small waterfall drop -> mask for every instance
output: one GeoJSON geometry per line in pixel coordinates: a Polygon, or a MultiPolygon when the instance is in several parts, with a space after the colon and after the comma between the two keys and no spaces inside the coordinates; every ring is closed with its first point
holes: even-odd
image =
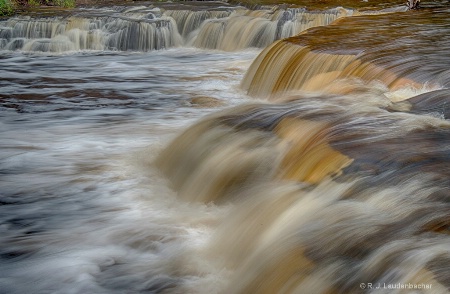
{"type": "Polygon", "coordinates": [[[225,11],[202,11],[180,10],[165,10],[165,15],[173,18],[177,24],[178,31],[183,38],[188,38],[189,34],[200,27],[205,20],[221,19],[227,17],[231,14],[231,10],[225,11]]]}
{"type": "Polygon", "coordinates": [[[64,18],[60,17],[37,19],[26,17],[11,18],[3,23],[0,28],[0,35],[3,39],[3,49],[10,50],[21,49],[25,51],[59,52],[85,50],[113,50],[124,51],[128,50],[141,51],[157,50],[181,45],[181,39],[177,31],[175,22],[172,18],[164,17],[157,18],[155,14],[150,11],[145,10],[140,13],[129,13],[125,12],[109,15],[85,17],[81,15],[64,18]]]}
{"type": "Polygon", "coordinates": [[[424,44],[431,42],[447,46],[446,36],[450,31],[450,26],[444,22],[440,24],[440,30],[428,29],[434,25],[433,16],[425,10],[412,17],[405,13],[396,15],[395,19],[388,14],[382,14],[341,19],[329,26],[314,28],[299,35],[278,41],[265,49],[252,64],[241,85],[251,96],[276,98],[286,92],[297,91],[309,92],[320,91],[331,93],[345,93],[354,89],[343,80],[355,80],[365,83],[380,82],[392,90],[408,87],[418,90],[426,86],[436,89],[450,85],[450,70],[441,62],[449,57],[448,51],[436,53],[424,44]],[[371,27],[364,25],[369,21],[379,25],[371,27]],[[398,27],[392,29],[394,21],[398,27]]]}
{"type": "Polygon", "coordinates": [[[345,16],[351,12],[343,9],[337,9],[321,12],[309,12],[304,9],[289,9],[287,10],[257,10],[253,11],[245,10],[238,10],[232,13],[228,18],[207,20],[203,24],[193,42],[194,47],[232,51],[252,47],[263,48],[269,45],[276,40],[295,35],[311,27],[327,25],[339,18],[345,16]]]}

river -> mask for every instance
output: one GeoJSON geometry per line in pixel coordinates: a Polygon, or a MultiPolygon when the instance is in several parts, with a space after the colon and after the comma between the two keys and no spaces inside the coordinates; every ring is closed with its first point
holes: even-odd
{"type": "Polygon", "coordinates": [[[321,11],[265,7],[252,10],[220,2],[170,4],[153,3],[70,10],[55,16],[40,13],[0,20],[0,184],[0,293],[414,293],[447,293],[450,288],[450,97],[450,11],[445,0],[411,12],[400,6],[364,12],[340,7],[321,11]]]}

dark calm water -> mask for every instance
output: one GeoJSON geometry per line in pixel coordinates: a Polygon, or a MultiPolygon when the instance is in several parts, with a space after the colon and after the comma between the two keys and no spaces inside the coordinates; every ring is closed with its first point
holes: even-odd
{"type": "Polygon", "coordinates": [[[220,3],[211,5],[88,9],[62,17],[15,17],[0,23],[0,293],[433,293],[449,293],[450,282],[450,94],[448,87],[450,14],[444,4],[417,12],[405,12],[403,7],[392,8],[389,14],[370,16],[342,8],[313,13],[303,9],[250,11],[220,3]],[[316,26],[300,36],[261,51],[277,39],[289,37],[316,26]]]}

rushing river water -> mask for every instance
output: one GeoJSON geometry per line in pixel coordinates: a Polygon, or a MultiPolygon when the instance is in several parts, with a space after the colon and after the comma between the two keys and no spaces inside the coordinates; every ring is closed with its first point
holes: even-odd
{"type": "Polygon", "coordinates": [[[0,136],[0,293],[411,293],[447,293],[450,288],[450,89],[450,11],[443,2],[419,11],[405,11],[403,6],[365,13],[341,8],[312,12],[302,8],[249,10],[222,3],[173,4],[81,9],[58,16],[14,17],[0,22],[0,136]]]}

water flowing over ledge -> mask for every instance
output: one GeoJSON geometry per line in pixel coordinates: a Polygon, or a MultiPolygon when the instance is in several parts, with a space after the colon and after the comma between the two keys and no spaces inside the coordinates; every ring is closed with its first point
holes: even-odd
{"type": "Polygon", "coordinates": [[[230,270],[227,285],[218,293],[361,293],[367,283],[381,288],[396,283],[405,286],[426,284],[431,293],[446,293],[448,288],[448,266],[438,261],[442,257],[448,264],[449,206],[447,195],[450,187],[449,116],[450,54],[446,36],[450,33],[447,9],[414,14],[357,16],[341,19],[328,26],[312,28],[296,36],[278,41],[267,47],[252,63],[241,85],[252,97],[269,99],[271,103],[250,104],[230,109],[208,117],[186,130],[162,151],[154,163],[170,181],[180,199],[189,202],[232,206],[201,255],[220,268],[230,270]],[[437,49],[429,45],[431,40],[439,45],[437,49]]]}
{"type": "Polygon", "coordinates": [[[152,6],[146,7],[142,6],[129,8],[117,7],[113,9],[102,9],[82,11],[68,17],[53,17],[43,18],[17,17],[0,22],[0,49],[49,52],[60,52],[84,50],[93,50],[146,51],[164,49],[180,46],[192,46],[200,48],[233,51],[253,47],[262,48],[270,44],[275,40],[295,35],[308,28],[328,24],[343,16],[351,15],[352,11],[341,8],[318,12],[310,12],[302,8],[250,10],[237,7],[227,6],[223,3],[207,10],[167,10],[152,6]]]}
{"type": "Polygon", "coordinates": [[[445,10],[432,11],[422,11],[417,13],[387,14],[381,14],[370,16],[358,16],[342,19],[328,26],[314,28],[297,36],[275,42],[261,53],[249,69],[242,83],[242,87],[252,96],[272,96],[272,99],[287,92],[297,90],[314,92],[319,91],[344,93],[354,90],[351,86],[346,86],[344,80],[380,81],[393,90],[408,86],[419,89],[427,84],[431,89],[450,86],[450,73],[446,61],[450,58],[449,51],[443,48],[449,48],[447,37],[450,33],[450,24],[444,20],[449,13],[445,10]],[[430,42],[441,50],[429,46],[430,42]]]}
{"type": "Polygon", "coordinates": [[[448,259],[448,199],[447,195],[450,184],[450,157],[448,151],[450,123],[442,119],[397,112],[387,112],[384,108],[389,105],[381,93],[372,91],[342,96],[293,96],[290,103],[244,105],[215,114],[191,127],[171,143],[157,158],[156,164],[167,176],[183,201],[234,205],[214,234],[202,258],[211,259],[218,268],[224,267],[232,272],[226,287],[218,293],[309,293],[314,292],[359,293],[361,281],[372,283],[432,284],[433,293],[445,293],[447,275],[442,273],[449,267],[438,262],[440,258],[448,259]],[[396,276],[389,276],[395,270],[396,276]]]}

